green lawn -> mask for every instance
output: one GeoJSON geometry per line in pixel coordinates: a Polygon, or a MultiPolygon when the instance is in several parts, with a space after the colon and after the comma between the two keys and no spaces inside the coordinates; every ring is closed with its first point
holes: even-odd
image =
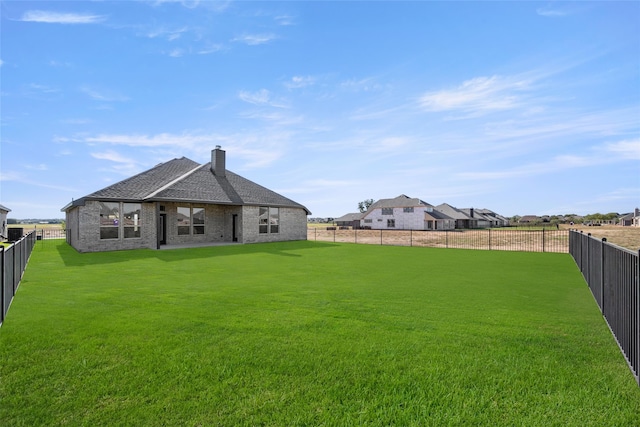
{"type": "Polygon", "coordinates": [[[524,426],[640,426],[640,391],[573,261],[568,254],[481,251],[299,242],[159,251],[144,250],[80,255],[61,241],[38,241],[21,285],[0,333],[0,426],[68,425],[305,426],[443,426],[447,425],[524,426]]]}

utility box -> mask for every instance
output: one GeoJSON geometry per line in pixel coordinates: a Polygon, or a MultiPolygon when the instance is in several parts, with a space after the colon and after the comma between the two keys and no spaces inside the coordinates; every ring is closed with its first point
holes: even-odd
{"type": "Polygon", "coordinates": [[[22,238],[24,229],[22,228],[9,228],[7,229],[8,235],[8,241],[11,242],[15,242],[21,239],[22,238]]]}

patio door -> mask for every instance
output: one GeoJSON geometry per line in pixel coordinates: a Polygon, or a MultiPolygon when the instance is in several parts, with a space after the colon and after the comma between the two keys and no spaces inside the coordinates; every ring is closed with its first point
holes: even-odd
{"type": "Polygon", "coordinates": [[[237,214],[233,214],[232,217],[232,240],[233,242],[237,242],[238,241],[237,232],[237,222],[238,216],[237,214]]]}
{"type": "Polygon", "coordinates": [[[167,215],[163,213],[162,212],[159,216],[159,231],[158,229],[159,235],[159,244],[162,245],[166,245],[166,234],[167,229],[166,220],[167,215]]]}

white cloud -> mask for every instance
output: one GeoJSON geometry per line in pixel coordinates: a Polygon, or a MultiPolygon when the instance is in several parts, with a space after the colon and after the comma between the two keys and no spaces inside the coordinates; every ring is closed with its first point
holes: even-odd
{"type": "Polygon", "coordinates": [[[4,64],[4,60],[3,62],[0,58],[0,66],[1,68],[4,64]]]}
{"type": "Polygon", "coordinates": [[[93,99],[98,101],[109,102],[122,102],[130,100],[129,98],[119,93],[107,90],[97,90],[88,86],[84,86],[80,88],[81,91],[93,99]]]}
{"type": "Polygon", "coordinates": [[[640,138],[636,138],[638,139],[626,140],[607,144],[606,148],[608,151],[620,154],[623,158],[631,160],[640,160],[640,138]]]}
{"type": "Polygon", "coordinates": [[[102,22],[106,19],[106,16],[100,15],[69,13],[64,13],[38,10],[26,11],[20,20],[24,22],[54,23],[65,24],[90,24],[102,22]]]}
{"type": "Polygon", "coordinates": [[[270,101],[270,93],[267,89],[262,89],[256,92],[240,91],[238,95],[241,100],[252,104],[259,105],[268,104],[270,101]]]}
{"type": "Polygon", "coordinates": [[[569,12],[555,8],[553,8],[546,6],[548,7],[542,7],[537,9],[536,12],[538,15],[548,17],[561,17],[569,15],[569,12]]]}
{"type": "Polygon", "coordinates": [[[259,45],[268,43],[277,38],[272,34],[244,34],[246,35],[239,36],[232,39],[231,41],[243,43],[249,45],[259,45]]]}
{"type": "Polygon", "coordinates": [[[488,77],[478,77],[465,81],[455,88],[429,92],[425,93],[419,100],[420,105],[427,111],[448,111],[457,110],[467,112],[476,112],[512,109],[521,103],[520,94],[530,88],[531,84],[530,80],[513,77],[494,76],[488,77]]]}
{"type": "Polygon", "coordinates": [[[279,15],[281,16],[277,16],[273,19],[279,24],[277,25],[286,26],[294,25],[294,17],[287,15],[279,15]]]}
{"type": "Polygon", "coordinates": [[[284,83],[285,87],[289,89],[293,89],[305,87],[313,85],[316,83],[316,78],[311,76],[293,76],[290,81],[284,83]]]}

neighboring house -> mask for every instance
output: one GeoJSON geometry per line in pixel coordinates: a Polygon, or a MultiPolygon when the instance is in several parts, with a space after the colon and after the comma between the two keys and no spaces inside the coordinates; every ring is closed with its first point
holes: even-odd
{"type": "Polygon", "coordinates": [[[297,240],[306,240],[307,217],[310,213],[306,207],[234,173],[225,169],[225,152],[218,146],[212,152],[212,162],[203,165],[184,157],[163,163],[132,177],[73,201],[62,209],[66,214],[67,242],[80,252],[90,252],[144,248],[159,249],[162,245],[218,243],[231,242],[246,243],[297,240]]]}
{"type": "Polygon", "coordinates": [[[532,215],[525,215],[520,218],[518,222],[523,224],[526,223],[526,224],[531,223],[536,223],[541,221],[541,220],[538,216],[532,215]]]}
{"type": "Polygon", "coordinates": [[[622,226],[640,226],[640,209],[636,208],[634,212],[626,214],[620,217],[618,221],[618,224],[622,226]]]}
{"type": "Polygon", "coordinates": [[[362,228],[381,229],[420,230],[443,230],[455,228],[455,220],[447,215],[436,211],[432,205],[417,198],[410,198],[404,194],[392,199],[381,199],[372,204],[363,215],[361,223],[362,228]]]}
{"type": "Polygon", "coordinates": [[[494,223],[495,222],[493,218],[484,214],[480,213],[479,210],[472,208],[462,208],[460,210],[472,218],[476,223],[476,228],[488,228],[496,226],[494,223]]]}
{"type": "Polygon", "coordinates": [[[478,227],[477,223],[477,219],[472,218],[466,213],[446,203],[443,203],[435,207],[435,211],[436,210],[446,215],[455,220],[455,229],[470,229],[478,227]]]}
{"type": "Polygon", "coordinates": [[[505,227],[509,226],[510,221],[506,218],[488,209],[476,209],[475,211],[481,214],[490,221],[493,227],[505,227]]]}
{"type": "Polygon", "coordinates": [[[351,227],[355,229],[360,228],[360,223],[362,218],[364,214],[359,212],[357,213],[350,213],[346,214],[341,217],[335,219],[334,221],[337,226],[344,227],[351,227]]]}
{"type": "Polygon", "coordinates": [[[8,236],[7,225],[7,215],[11,210],[2,205],[0,205],[0,238],[5,240],[8,236]]]}

